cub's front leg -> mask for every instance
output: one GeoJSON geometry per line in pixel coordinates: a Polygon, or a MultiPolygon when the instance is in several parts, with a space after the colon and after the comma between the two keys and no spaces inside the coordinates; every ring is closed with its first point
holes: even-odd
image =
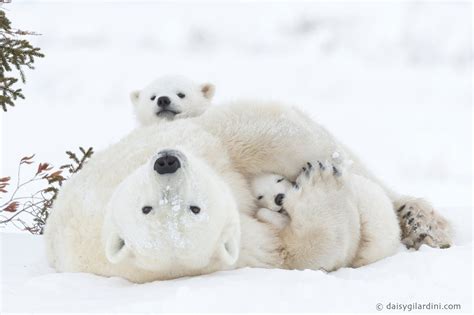
{"type": "Polygon", "coordinates": [[[287,252],[286,263],[288,268],[303,269],[319,269],[330,271],[349,265],[355,256],[360,236],[360,218],[358,212],[356,200],[351,187],[350,179],[340,167],[328,163],[318,162],[314,166],[309,163],[304,167],[302,172],[297,179],[295,188],[289,191],[284,201],[284,206],[290,217],[290,224],[281,233],[282,240],[287,252]]]}
{"type": "Polygon", "coordinates": [[[261,208],[257,211],[256,215],[258,219],[275,227],[279,230],[281,230],[286,227],[289,223],[289,218],[286,214],[268,209],[266,208],[261,208]]]}

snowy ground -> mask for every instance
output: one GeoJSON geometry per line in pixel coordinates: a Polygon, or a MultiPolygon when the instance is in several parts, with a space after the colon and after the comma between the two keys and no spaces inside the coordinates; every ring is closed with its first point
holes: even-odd
{"type": "MultiPolygon", "coordinates": [[[[137,285],[118,278],[105,278],[89,274],[59,274],[47,266],[41,238],[16,234],[3,234],[2,241],[4,253],[2,274],[3,294],[3,311],[8,312],[89,312],[93,311],[104,312],[254,312],[375,312],[377,303],[381,303],[385,306],[389,303],[423,303],[460,304],[464,313],[472,309],[470,269],[472,265],[470,234],[457,239],[457,246],[447,250],[437,250],[423,246],[419,252],[400,251],[397,255],[363,268],[355,269],[342,269],[330,274],[309,270],[302,271],[272,270],[251,268],[215,273],[210,275],[137,285]],[[17,246],[23,246],[21,252],[17,246]]],[[[467,209],[458,209],[461,213],[467,209]]]]}
{"type": "Polygon", "coordinates": [[[127,93],[164,74],[182,74],[198,80],[209,80],[217,85],[216,105],[240,98],[274,99],[299,106],[327,127],[365,160],[372,170],[396,190],[427,198],[454,223],[456,247],[446,250],[423,249],[419,252],[403,252],[376,264],[356,270],[346,269],[327,275],[320,272],[248,269],[145,285],[134,285],[122,280],[78,274],[56,274],[46,266],[41,238],[15,234],[2,234],[2,298],[5,311],[68,311],[73,303],[81,311],[179,311],[232,310],[253,311],[374,311],[377,302],[462,303],[462,312],[471,310],[472,161],[472,11],[469,3],[451,3],[301,2],[266,3],[234,2],[174,3],[128,2],[114,3],[17,1],[6,7],[15,25],[44,34],[32,39],[47,55],[33,72],[27,72],[26,99],[2,116],[1,176],[16,174],[18,159],[35,152],[38,160],[60,165],[67,160],[63,151],[89,145],[99,150],[119,139],[136,126],[127,93]],[[239,302],[245,297],[250,303],[239,302]]]}

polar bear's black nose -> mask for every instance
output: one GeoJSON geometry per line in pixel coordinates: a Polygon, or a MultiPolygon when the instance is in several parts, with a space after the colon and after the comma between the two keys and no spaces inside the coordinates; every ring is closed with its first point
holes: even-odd
{"type": "Polygon", "coordinates": [[[279,206],[281,206],[283,204],[283,200],[285,196],[284,194],[280,193],[281,194],[277,194],[275,198],[275,204],[279,206]]]}
{"type": "Polygon", "coordinates": [[[170,101],[169,97],[165,96],[162,96],[158,98],[158,105],[159,107],[164,108],[170,105],[171,101],[170,101]]]}
{"type": "Polygon", "coordinates": [[[175,173],[181,166],[179,159],[175,156],[166,154],[166,155],[160,157],[155,161],[154,166],[154,170],[160,174],[168,174],[175,173]]]}

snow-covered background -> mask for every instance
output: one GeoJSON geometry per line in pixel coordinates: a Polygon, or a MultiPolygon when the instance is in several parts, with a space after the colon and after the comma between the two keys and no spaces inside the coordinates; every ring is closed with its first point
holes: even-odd
{"type": "Polygon", "coordinates": [[[15,175],[19,158],[36,152],[36,159],[60,165],[67,160],[64,151],[90,145],[99,150],[118,140],[136,126],[128,93],[163,74],[181,74],[199,81],[211,81],[217,85],[216,104],[241,98],[272,99],[296,105],[308,112],[360,155],[374,171],[396,190],[427,198],[454,223],[456,247],[446,250],[424,248],[419,252],[404,251],[379,263],[358,270],[344,269],[329,275],[319,272],[246,269],[193,278],[137,286],[120,279],[105,279],[91,275],[55,274],[47,267],[40,237],[2,233],[2,301],[6,311],[69,311],[73,302],[78,311],[204,311],[208,310],[265,311],[291,310],[302,311],[374,311],[377,302],[429,302],[462,303],[462,312],[471,310],[472,176],[472,8],[469,2],[245,2],[218,1],[212,2],[61,2],[16,1],[5,7],[15,26],[44,34],[30,39],[43,49],[47,57],[38,61],[36,70],[27,72],[26,98],[2,115],[1,142],[1,175],[15,175]]]}

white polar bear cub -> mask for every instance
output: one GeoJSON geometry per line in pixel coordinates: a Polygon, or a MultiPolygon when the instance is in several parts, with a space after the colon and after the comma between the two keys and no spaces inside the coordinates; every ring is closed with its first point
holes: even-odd
{"type": "Polygon", "coordinates": [[[143,126],[159,121],[195,117],[203,114],[211,104],[212,98],[215,92],[215,85],[208,83],[198,84],[191,80],[180,76],[164,76],[156,80],[140,91],[133,91],[130,95],[131,100],[134,105],[134,111],[139,122],[143,126]]]}
{"type": "MultiPolygon", "coordinates": [[[[255,215],[262,221],[270,224],[281,230],[285,229],[291,223],[291,217],[295,216],[295,225],[300,225],[302,220],[297,217],[314,218],[309,221],[313,237],[313,251],[318,253],[319,259],[323,269],[330,271],[345,266],[359,267],[376,261],[394,254],[399,246],[400,230],[388,198],[379,186],[364,177],[352,174],[346,170],[348,163],[333,160],[333,162],[318,162],[315,168],[309,161],[303,168],[302,172],[293,183],[281,175],[273,174],[263,174],[254,178],[252,182],[252,191],[260,208],[255,215]],[[349,205],[342,203],[340,207],[333,207],[331,212],[322,200],[331,200],[336,201],[348,195],[353,195],[355,203],[349,205]]],[[[293,230],[308,229],[308,227],[293,227],[293,230]]]]}
{"type": "Polygon", "coordinates": [[[283,200],[288,191],[293,187],[293,183],[281,175],[269,173],[265,173],[255,177],[251,183],[252,192],[257,201],[257,205],[261,208],[256,211],[256,217],[262,221],[270,224],[281,230],[289,224],[289,217],[286,211],[283,207],[283,200]]]}

